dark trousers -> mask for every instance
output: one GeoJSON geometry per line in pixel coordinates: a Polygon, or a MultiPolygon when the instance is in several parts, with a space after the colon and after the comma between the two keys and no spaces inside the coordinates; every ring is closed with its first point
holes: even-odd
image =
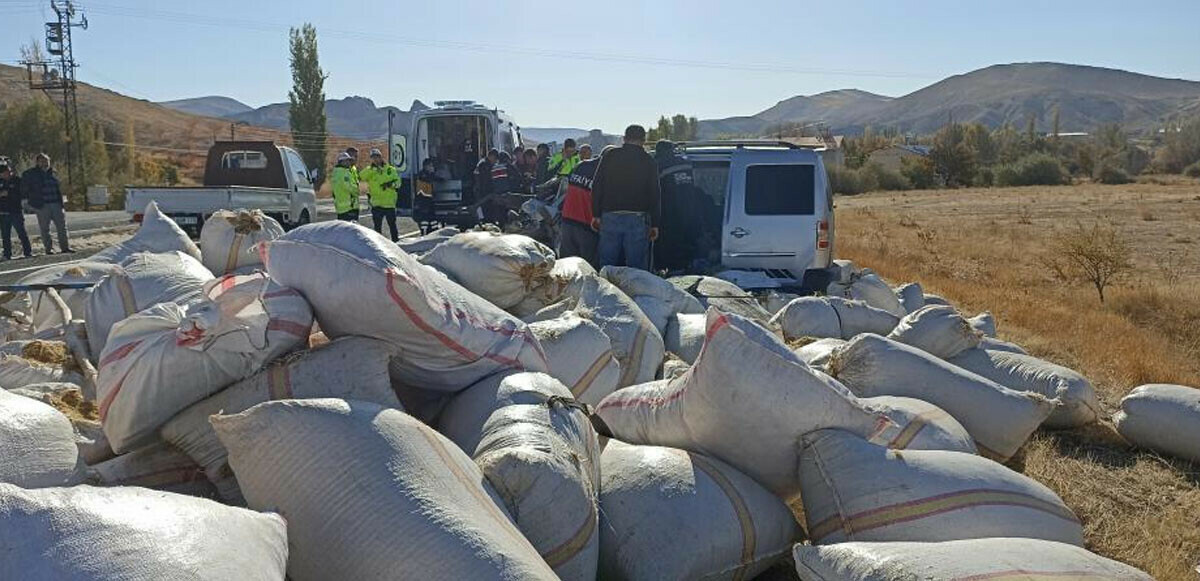
{"type": "Polygon", "coordinates": [[[338,214],[337,217],[340,220],[357,223],[359,219],[359,213],[357,208],[352,210],[338,214]]]}
{"type": "Polygon", "coordinates": [[[0,213],[0,238],[2,238],[3,248],[3,255],[6,260],[12,257],[11,241],[11,232],[15,229],[22,246],[23,254],[26,258],[32,255],[30,241],[26,231],[23,214],[19,211],[15,213],[10,213],[6,212],[0,213]]]}
{"type": "Polygon", "coordinates": [[[596,266],[596,253],[598,238],[598,234],[591,229],[590,225],[585,225],[579,222],[567,219],[562,219],[561,224],[558,248],[558,257],[565,257],[576,256],[582,258],[592,265],[596,266]]]}
{"type": "Polygon", "coordinates": [[[396,222],[397,216],[397,210],[394,208],[385,208],[372,206],[371,211],[372,215],[373,227],[376,232],[382,233],[382,225],[384,220],[386,220],[390,231],[391,239],[394,242],[398,240],[398,234],[396,222]]]}

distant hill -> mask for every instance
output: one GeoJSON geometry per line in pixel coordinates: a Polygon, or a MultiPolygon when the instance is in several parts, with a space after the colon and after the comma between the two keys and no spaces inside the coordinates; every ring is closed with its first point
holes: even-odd
{"type": "Polygon", "coordinates": [[[1054,109],[1060,109],[1060,131],[1091,131],[1105,123],[1119,123],[1131,131],[1147,130],[1200,107],[1200,82],[1149,76],[1115,69],[1056,63],[1022,63],[993,66],[953,76],[901,97],[891,98],[851,89],[791,98],[753,116],[700,121],[701,138],[727,134],[757,135],[773,124],[784,122],[824,122],[836,133],[859,134],[867,127],[893,127],[906,132],[931,133],[948,121],[979,122],[994,128],[1008,122],[1023,127],[1031,114],[1039,131],[1050,131],[1054,109]]]}
{"type": "Polygon", "coordinates": [[[587,135],[589,131],[585,129],[573,128],[553,128],[531,127],[521,127],[521,136],[523,140],[539,143],[548,143],[555,142],[560,143],[569,138],[578,139],[587,135]]]}
{"type": "Polygon", "coordinates": [[[196,115],[215,117],[224,117],[252,111],[253,108],[232,98],[220,96],[207,96],[202,97],[160,102],[158,104],[171,109],[196,115]]]}
{"type": "MultiPolygon", "coordinates": [[[[336,100],[327,100],[325,105],[327,120],[327,127],[330,133],[341,136],[358,139],[379,139],[386,138],[389,110],[395,111],[394,128],[407,127],[411,122],[411,113],[429,108],[419,100],[414,100],[408,111],[389,106],[378,108],[371,99],[357,96],[336,100]]],[[[267,127],[288,131],[290,127],[288,115],[289,105],[285,103],[276,103],[248,111],[227,116],[227,118],[248,123],[252,125],[267,127]]]]}

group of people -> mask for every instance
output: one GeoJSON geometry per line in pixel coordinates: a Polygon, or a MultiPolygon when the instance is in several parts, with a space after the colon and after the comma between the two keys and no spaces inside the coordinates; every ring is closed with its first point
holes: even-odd
{"type": "Polygon", "coordinates": [[[32,257],[31,245],[24,223],[24,204],[28,204],[36,213],[42,244],[47,255],[54,253],[50,229],[51,223],[55,227],[60,251],[64,253],[74,253],[70,246],[65,220],[64,197],[57,174],[51,165],[50,156],[40,152],[35,158],[35,165],[24,172],[18,177],[10,163],[0,163],[0,236],[3,246],[3,259],[12,259],[12,231],[16,231],[25,258],[32,257]]]}
{"type": "Polygon", "coordinates": [[[392,241],[397,241],[399,236],[396,222],[398,191],[401,179],[395,166],[385,161],[379,149],[372,149],[369,153],[370,164],[360,171],[357,166],[358,150],[351,146],[338,155],[335,167],[330,175],[335,211],[339,219],[354,222],[359,220],[359,203],[360,183],[366,183],[374,231],[382,233],[382,226],[386,221],[392,241]]]}

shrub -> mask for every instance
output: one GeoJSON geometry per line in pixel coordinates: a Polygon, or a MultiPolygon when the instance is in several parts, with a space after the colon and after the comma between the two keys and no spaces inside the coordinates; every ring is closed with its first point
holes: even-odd
{"type": "Polygon", "coordinates": [[[992,168],[988,167],[984,167],[978,171],[974,180],[974,185],[978,187],[990,187],[994,185],[995,181],[995,174],[992,168]]]}
{"type": "Polygon", "coordinates": [[[834,193],[845,195],[856,195],[869,191],[861,178],[858,170],[848,169],[844,167],[831,167],[826,170],[834,193]]]}
{"type": "Polygon", "coordinates": [[[1200,160],[1186,167],[1183,172],[1186,176],[1194,178],[1200,178],[1200,160]]]}
{"type": "Polygon", "coordinates": [[[1076,281],[1090,283],[1096,290],[1101,303],[1105,302],[1105,289],[1132,269],[1132,246],[1126,237],[1114,224],[1098,221],[1088,225],[1078,221],[1074,227],[1058,233],[1047,254],[1043,256],[1043,263],[1051,269],[1059,279],[1068,282],[1076,281]]]}
{"type": "Polygon", "coordinates": [[[886,168],[876,162],[868,162],[859,172],[865,179],[865,184],[871,186],[870,189],[875,190],[906,190],[911,189],[911,186],[906,178],[898,172],[886,168]]]}
{"type": "Polygon", "coordinates": [[[1112,185],[1117,185],[1131,183],[1133,180],[1124,169],[1113,163],[1103,163],[1097,172],[1096,178],[1100,183],[1112,185]]]}
{"type": "Polygon", "coordinates": [[[1002,166],[995,172],[995,183],[999,186],[1061,185],[1069,183],[1070,179],[1069,175],[1058,159],[1048,154],[1042,153],[1035,153],[1024,156],[1013,163],[1002,166]]]}
{"type": "Polygon", "coordinates": [[[927,157],[906,157],[901,159],[902,166],[900,172],[913,188],[918,189],[928,189],[933,188],[936,184],[936,169],[932,161],[927,157]]]}

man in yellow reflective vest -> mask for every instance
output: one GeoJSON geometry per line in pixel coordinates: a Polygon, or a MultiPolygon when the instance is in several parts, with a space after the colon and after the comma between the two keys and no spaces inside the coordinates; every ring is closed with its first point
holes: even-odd
{"type": "Polygon", "coordinates": [[[553,155],[549,160],[547,171],[548,175],[547,183],[553,180],[558,180],[558,192],[560,196],[565,194],[568,178],[581,161],[577,153],[576,140],[567,137],[564,141],[562,151],[553,155]]]}
{"type": "Polygon", "coordinates": [[[400,178],[394,166],[385,162],[379,149],[371,149],[370,154],[371,164],[360,172],[360,179],[368,185],[368,197],[371,208],[372,220],[375,231],[382,233],[382,224],[385,219],[389,228],[392,242],[398,240],[398,233],[396,223],[397,188],[400,184],[400,178]]]}
{"type": "Polygon", "coordinates": [[[352,171],[353,165],[353,159],[350,154],[344,152],[338,155],[337,162],[331,174],[331,184],[335,210],[339,219],[354,222],[358,222],[359,212],[359,190],[357,174],[352,171]]]}

